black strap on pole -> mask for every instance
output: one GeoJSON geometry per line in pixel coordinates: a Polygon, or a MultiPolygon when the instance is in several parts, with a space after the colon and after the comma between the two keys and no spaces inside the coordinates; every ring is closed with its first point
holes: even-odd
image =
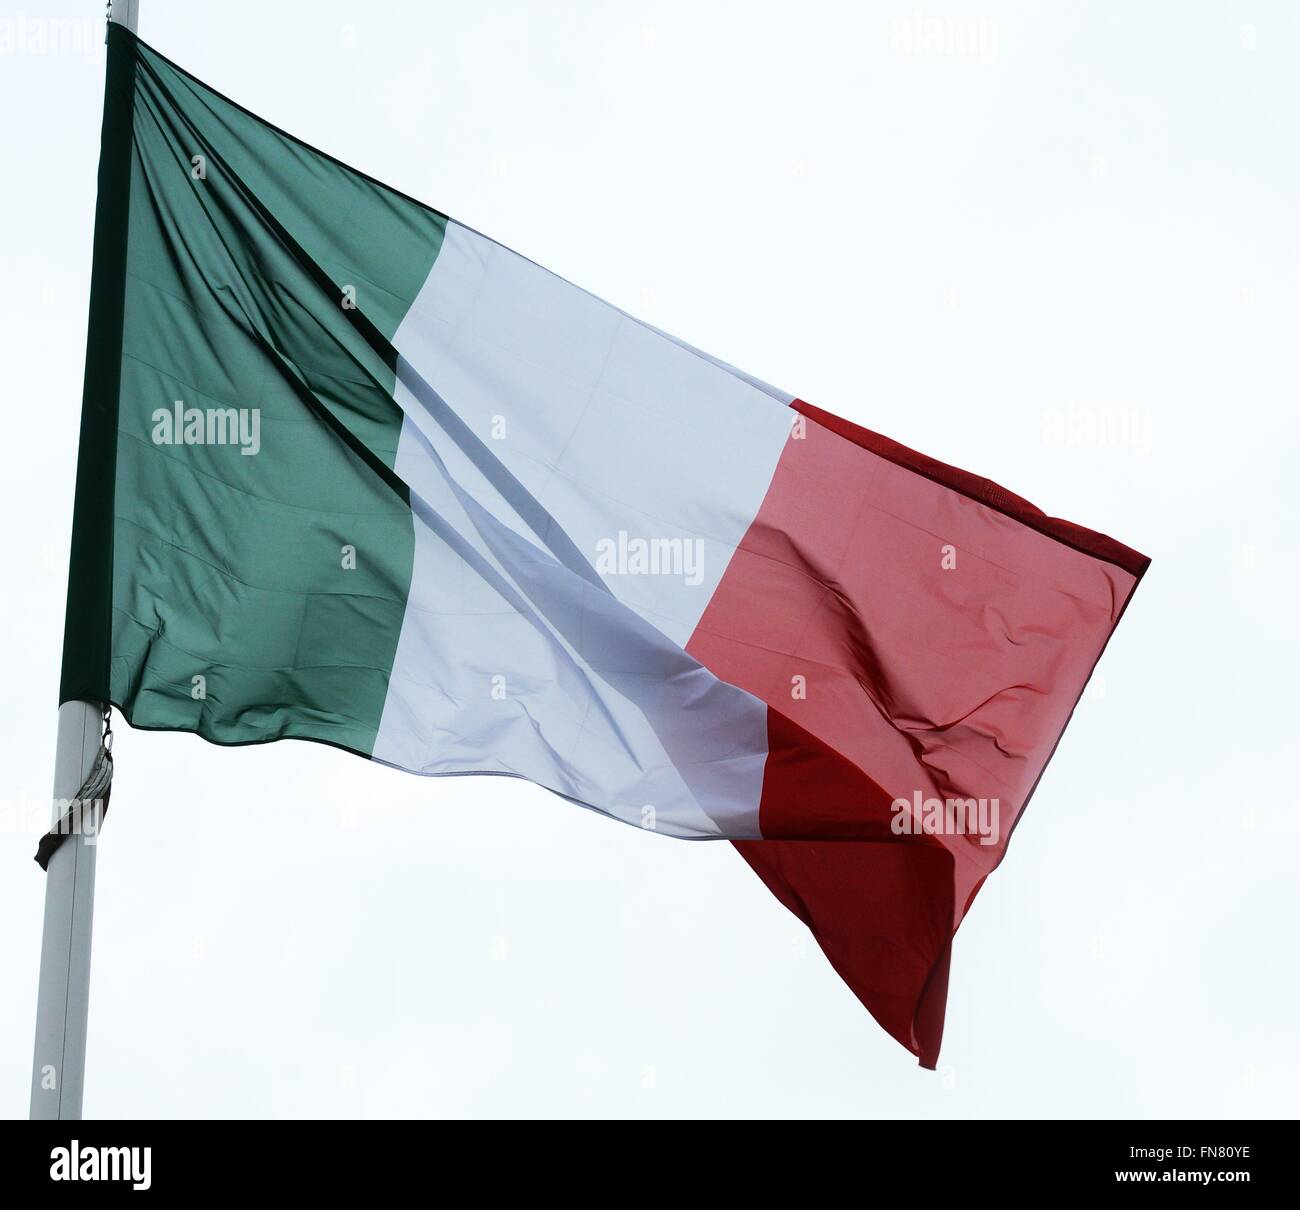
{"type": "Polygon", "coordinates": [[[48,833],[41,837],[34,860],[46,871],[52,855],[69,836],[80,834],[97,835],[107,814],[113,774],[111,706],[105,703],[103,719],[104,725],[100,746],[87,777],[67,808],[48,833]]]}

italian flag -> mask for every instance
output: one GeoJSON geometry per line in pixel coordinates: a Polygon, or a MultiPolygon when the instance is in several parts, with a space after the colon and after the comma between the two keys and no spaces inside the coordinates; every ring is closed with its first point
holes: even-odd
{"type": "Polygon", "coordinates": [[[1114,540],[1049,516],[991,482],[934,461],[765,384],[628,315],[502,246],[287,135],[206,86],[112,23],[62,699],[112,702],[136,728],[190,731],[228,746],[290,738],[322,741],[423,776],[494,773],[526,779],[588,809],[669,837],[730,840],[781,901],[811,928],[835,968],[885,1029],[929,1067],[940,1049],[951,938],[1005,845],[1148,561],[1114,540]]]}

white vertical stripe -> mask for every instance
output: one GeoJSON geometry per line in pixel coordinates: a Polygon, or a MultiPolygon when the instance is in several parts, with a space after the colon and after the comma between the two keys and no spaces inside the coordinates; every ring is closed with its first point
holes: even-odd
{"type": "MultiPolygon", "coordinates": [[[[697,585],[671,575],[609,576],[608,587],[680,645],[687,643],[736,548],[761,504],[790,430],[791,412],[760,388],[490,240],[450,222],[439,257],[394,341],[405,357],[540,503],[594,565],[601,541],[616,541],[621,530],[631,539],[702,542],[702,574],[697,585]]],[[[431,440],[470,492],[505,519],[496,495],[448,437],[421,421],[431,440]]]]}
{"type": "Polygon", "coordinates": [[[630,822],[644,823],[648,806],[656,829],[680,836],[755,836],[766,748],[766,707],[751,695],[719,681],[681,652],[761,503],[790,430],[791,414],[772,393],[463,227],[450,223],[437,263],[394,339],[403,357],[396,397],[406,415],[395,469],[412,489],[417,536],[411,592],[374,757],[427,774],[484,770],[519,774],[630,822]],[[639,575],[635,562],[639,542],[655,543],[658,572],[639,575]]]}

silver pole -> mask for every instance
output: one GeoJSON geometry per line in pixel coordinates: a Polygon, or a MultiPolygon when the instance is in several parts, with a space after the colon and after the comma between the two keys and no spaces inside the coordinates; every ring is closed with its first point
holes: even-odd
{"type": "Polygon", "coordinates": [[[114,0],[110,5],[109,20],[114,21],[125,27],[133,33],[137,33],[139,6],[138,0],[114,0]]]}
{"type": "MultiPolygon", "coordinates": [[[[30,1106],[31,1120],[81,1119],[87,1031],[96,847],[99,817],[97,808],[90,817],[93,824],[71,835],[53,852],[45,875],[46,889],[30,1106]]],[[[103,709],[96,703],[70,700],[59,707],[55,761],[53,827],[86,779],[100,745],[103,709]]],[[[108,17],[136,33],[138,18],[138,0],[114,0],[108,17]]]]}
{"type": "MultiPolygon", "coordinates": [[[[70,835],[52,854],[46,873],[46,890],[31,1093],[30,1116],[33,1120],[77,1119],[81,1117],[87,1023],[98,811],[92,817],[94,826],[70,835]]],[[[54,785],[53,827],[85,781],[99,747],[102,727],[101,708],[91,703],[72,701],[59,706],[54,785]]]]}

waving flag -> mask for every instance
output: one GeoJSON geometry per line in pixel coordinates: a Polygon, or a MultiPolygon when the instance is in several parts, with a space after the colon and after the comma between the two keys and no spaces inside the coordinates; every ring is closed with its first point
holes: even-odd
{"type": "Polygon", "coordinates": [[[1027,800],[1148,560],[1113,540],[1047,516],[992,483],[933,461],[772,388],[629,316],[476,232],[309,147],[216,93],[112,24],[91,317],[62,700],[112,701],[135,727],[191,731],[224,745],[294,738],[324,741],[418,774],[513,774],[615,819],[678,838],[729,838],[780,899],[810,926],[836,968],[885,1028],[930,1067],[939,1049],[951,938],[1027,800]]]}

